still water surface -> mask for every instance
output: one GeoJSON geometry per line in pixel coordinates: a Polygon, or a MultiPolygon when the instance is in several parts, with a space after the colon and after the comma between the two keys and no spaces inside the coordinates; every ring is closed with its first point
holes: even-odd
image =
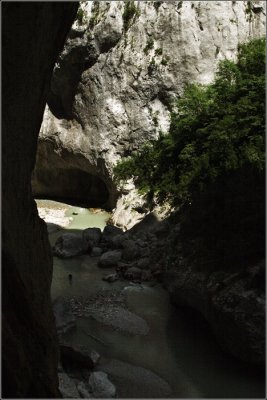
{"type": "MultiPolygon", "coordinates": [[[[54,258],[54,270],[51,294],[53,299],[60,295],[70,298],[74,296],[90,296],[102,288],[122,290],[126,293],[127,303],[130,310],[146,320],[151,329],[146,336],[133,335],[114,330],[107,326],[103,326],[96,321],[88,318],[77,318],[77,329],[68,334],[68,339],[74,344],[81,344],[97,350],[100,354],[149,369],[167,381],[173,389],[173,398],[265,398],[264,376],[252,368],[247,369],[239,363],[233,360],[222,352],[205,322],[195,314],[191,312],[177,309],[170,304],[168,294],[159,285],[152,287],[145,285],[135,287],[121,281],[110,284],[101,280],[106,271],[97,268],[97,260],[85,255],[73,259],[65,260],[54,258]],[[85,330],[109,345],[105,346],[86,335],[85,330]],[[73,276],[73,284],[69,284],[67,277],[70,272],[73,276]]],[[[60,203],[43,201],[42,205],[62,207],[66,208],[65,216],[74,218],[70,224],[62,230],[54,232],[49,235],[52,246],[56,239],[66,229],[71,232],[76,232],[89,227],[99,227],[103,229],[109,216],[105,211],[96,213],[83,208],[64,205],[60,203]]]]}

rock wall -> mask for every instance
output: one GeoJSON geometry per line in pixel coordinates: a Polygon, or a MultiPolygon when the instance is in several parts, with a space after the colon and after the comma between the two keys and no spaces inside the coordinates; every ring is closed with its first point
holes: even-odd
{"type": "Polygon", "coordinates": [[[2,183],[3,187],[2,198],[2,231],[3,247],[2,260],[3,264],[2,271],[2,394],[3,398],[59,398],[57,375],[58,348],[54,321],[50,300],[50,288],[52,276],[52,262],[45,224],[38,216],[37,209],[31,193],[31,174],[34,166],[38,134],[41,124],[49,87],[53,67],[72,23],[78,7],[78,3],[38,3],[4,2],[2,6],[3,58],[3,90],[2,183]]]}
{"type": "MultiPolygon", "coordinates": [[[[225,58],[235,59],[238,45],[252,37],[265,36],[265,1],[183,1],[155,2],[131,1],[126,4],[122,1],[102,2],[93,2],[89,1],[82,4],[78,19],[73,26],[65,47],[54,70],[49,99],[40,135],[38,156],[32,187],[37,195],[56,194],[53,187],[57,185],[63,196],[66,192],[66,182],[61,182],[57,177],[57,170],[65,170],[68,163],[82,171],[99,177],[106,185],[110,195],[107,205],[114,208],[116,200],[116,190],[112,176],[112,168],[116,162],[136,149],[145,141],[158,137],[160,131],[167,132],[170,124],[170,106],[173,99],[180,95],[186,82],[208,83],[212,80],[219,61],[225,58]]],[[[115,218],[118,224],[131,226],[139,215],[126,217],[124,204],[120,200],[115,218]]],[[[139,206],[140,199],[135,203],[132,198],[128,201],[134,206],[139,206]]],[[[128,202],[126,197],[124,203],[128,202]]]]}

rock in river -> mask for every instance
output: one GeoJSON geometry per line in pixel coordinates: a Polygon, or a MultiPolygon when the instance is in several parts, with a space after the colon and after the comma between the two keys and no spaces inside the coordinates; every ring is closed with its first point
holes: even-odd
{"type": "Polygon", "coordinates": [[[57,239],[55,244],[52,250],[54,255],[61,258],[69,258],[81,255],[86,253],[87,251],[88,246],[81,235],[70,233],[65,233],[57,239]]]}
{"type": "Polygon", "coordinates": [[[98,245],[100,241],[102,233],[100,228],[88,228],[83,231],[83,238],[86,243],[92,248],[98,245]]]}

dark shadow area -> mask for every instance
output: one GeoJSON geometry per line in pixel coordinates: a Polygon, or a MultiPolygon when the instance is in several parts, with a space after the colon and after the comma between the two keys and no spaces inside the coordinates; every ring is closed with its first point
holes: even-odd
{"type": "Polygon", "coordinates": [[[219,393],[219,398],[264,398],[265,392],[265,372],[264,368],[258,368],[239,361],[227,353],[222,350],[209,325],[202,315],[191,308],[187,307],[179,307],[175,306],[166,327],[167,337],[171,348],[176,354],[176,358],[183,360],[183,371],[185,375],[192,379],[201,390],[204,398],[217,398],[219,393]],[[182,337],[183,341],[183,346],[178,345],[182,337]],[[175,336],[178,331],[180,337],[175,336]]]}
{"type": "Polygon", "coordinates": [[[57,63],[58,67],[54,69],[47,101],[49,108],[56,118],[69,120],[75,118],[78,120],[78,116],[73,112],[73,101],[83,72],[94,64],[97,60],[99,54],[92,41],[90,41],[84,33],[72,29],[69,35],[69,40],[66,41],[65,48],[66,54],[58,58],[57,63]]]}
{"type": "Polygon", "coordinates": [[[95,208],[100,207],[105,207],[105,205],[108,201],[109,197],[109,192],[104,182],[98,177],[90,174],[78,169],[56,169],[58,170],[47,169],[38,174],[38,184],[33,185],[34,193],[36,198],[44,198],[58,200],[64,199],[64,202],[68,200],[71,205],[83,204],[87,208],[91,207],[95,208]]]}
{"type": "Polygon", "coordinates": [[[196,194],[193,198],[191,205],[183,208],[177,217],[181,219],[181,238],[183,251],[186,257],[189,257],[191,263],[202,269],[212,270],[215,265],[217,269],[222,268],[227,271],[238,269],[245,269],[248,265],[259,262],[265,255],[265,176],[264,171],[260,174],[252,169],[244,168],[220,178],[204,191],[196,194]]]}
{"type": "Polygon", "coordinates": [[[100,208],[92,206],[92,204],[90,200],[84,199],[78,199],[69,197],[67,198],[63,197],[47,196],[35,196],[35,199],[42,200],[49,200],[58,202],[62,203],[75,207],[88,208],[86,209],[95,208],[100,208]]]}

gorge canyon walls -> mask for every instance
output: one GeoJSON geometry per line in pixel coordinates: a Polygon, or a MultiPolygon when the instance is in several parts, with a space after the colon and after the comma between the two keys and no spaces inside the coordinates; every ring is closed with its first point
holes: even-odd
{"type": "Polygon", "coordinates": [[[129,155],[146,141],[158,137],[159,133],[168,131],[173,100],[181,94],[186,83],[193,82],[204,84],[211,82],[219,61],[226,58],[235,59],[238,45],[252,38],[265,36],[265,1],[186,1],[156,2],[129,1],[126,5],[123,1],[107,2],[90,2],[82,2],[64,49],[55,67],[46,110],[40,134],[36,167],[33,177],[33,190],[37,196],[72,197],[84,197],[95,206],[99,193],[105,193],[99,206],[116,209],[114,216],[115,223],[129,228],[145,215],[134,210],[142,205],[142,199],[135,195],[131,183],[117,202],[118,193],[113,178],[113,166],[123,157],[129,155]],[[71,182],[73,174],[80,189],[79,194],[71,182]]]}
{"type": "Polygon", "coordinates": [[[4,2],[2,6],[3,37],[3,91],[2,188],[2,237],[3,243],[2,266],[2,398],[48,398],[59,397],[57,375],[58,350],[54,320],[50,300],[50,288],[52,276],[52,261],[45,223],[39,218],[36,206],[31,194],[31,174],[34,167],[38,135],[47,98],[51,74],[56,60],[76,14],[78,3],[38,3],[4,2]]]}

